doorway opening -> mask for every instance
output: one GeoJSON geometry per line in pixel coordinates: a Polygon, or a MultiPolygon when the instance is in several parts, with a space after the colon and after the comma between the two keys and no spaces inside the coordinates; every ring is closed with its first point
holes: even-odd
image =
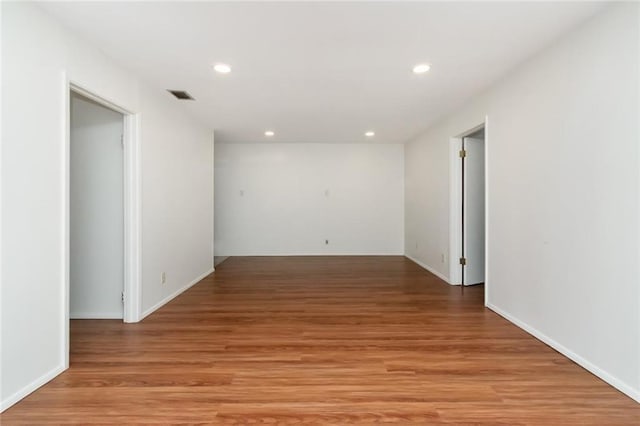
{"type": "Polygon", "coordinates": [[[488,290],[486,282],[487,270],[487,210],[486,206],[487,194],[487,119],[485,122],[451,139],[450,214],[450,270],[451,284],[465,286],[485,284],[485,304],[487,299],[488,290]]]}
{"type": "Polygon", "coordinates": [[[69,314],[71,319],[123,319],[124,311],[124,148],[123,140],[124,115],[72,91],[70,101],[70,268],[69,314]]]}
{"type": "Polygon", "coordinates": [[[125,322],[138,322],[140,317],[140,258],[139,145],[137,136],[138,120],[136,115],[88,91],[65,79],[67,114],[65,130],[66,147],[64,159],[65,177],[65,253],[64,346],[63,356],[65,367],[69,367],[70,320],[75,319],[119,319],[125,322]]]}

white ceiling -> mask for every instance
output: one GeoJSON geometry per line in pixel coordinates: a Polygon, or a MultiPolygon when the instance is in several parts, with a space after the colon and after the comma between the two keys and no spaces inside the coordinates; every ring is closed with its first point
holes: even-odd
{"type": "Polygon", "coordinates": [[[44,8],[120,63],[159,89],[184,89],[195,97],[196,101],[174,101],[216,131],[216,142],[254,142],[266,140],[262,132],[272,128],[277,134],[268,140],[287,142],[355,142],[372,140],[364,136],[365,130],[375,130],[375,142],[402,143],[423,130],[441,116],[500,78],[506,72],[603,7],[601,3],[570,2],[498,3],[470,2],[339,2],[223,3],[201,2],[56,2],[41,4],[44,8]],[[411,73],[412,66],[421,62],[433,64],[430,72],[420,77],[411,73]],[[217,75],[211,68],[217,62],[229,63],[233,69],[230,75],[217,75]]]}

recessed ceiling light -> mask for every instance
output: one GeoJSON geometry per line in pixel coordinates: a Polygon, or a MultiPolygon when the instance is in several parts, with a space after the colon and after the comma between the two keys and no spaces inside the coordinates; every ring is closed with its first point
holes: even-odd
{"type": "Polygon", "coordinates": [[[366,135],[364,136],[371,137],[375,136],[375,132],[372,131],[368,131],[364,134],[366,135]]]}
{"type": "Polygon", "coordinates": [[[219,73],[223,74],[230,73],[231,71],[231,67],[227,64],[221,63],[217,63],[219,64],[214,65],[214,70],[219,73]]]}
{"type": "Polygon", "coordinates": [[[429,71],[431,67],[429,64],[419,64],[413,67],[413,72],[416,74],[421,74],[425,73],[429,71]]]}
{"type": "Polygon", "coordinates": [[[271,137],[275,135],[275,132],[270,130],[264,132],[264,135],[268,137],[271,137]]]}

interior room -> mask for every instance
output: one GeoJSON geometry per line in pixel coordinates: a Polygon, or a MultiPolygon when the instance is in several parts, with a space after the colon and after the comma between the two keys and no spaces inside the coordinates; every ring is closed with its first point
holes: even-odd
{"type": "Polygon", "coordinates": [[[207,2],[6,2],[1,2],[1,162],[0,423],[5,424],[294,424],[378,423],[521,425],[553,424],[636,425],[640,423],[640,9],[637,2],[207,2]]]}

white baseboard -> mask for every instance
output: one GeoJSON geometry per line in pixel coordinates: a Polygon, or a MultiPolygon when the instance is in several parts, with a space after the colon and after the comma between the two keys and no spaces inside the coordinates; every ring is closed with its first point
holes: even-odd
{"type": "Polygon", "coordinates": [[[549,346],[603,380],[631,398],[640,403],[640,389],[636,389],[614,377],[608,373],[557,342],[536,329],[521,321],[487,301],[486,306],[493,311],[549,346]]]}
{"type": "Polygon", "coordinates": [[[431,273],[435,275],[447,283],[450,284],[448,277],[447,277],[443,274],[437,271],[433,268],[420,261],[416,259],[411,256],[405,254],[404,256],[410,260],[417,264],[431,273]]]}
{"type": "Polygon", "coordinates": [[[123,319],[123,312],[70,312],[70,319],[123,319]]]}
{"type": "Polygon", "coordinates": [[[143,312],[140,318],[140,322],[146,317],[158,309],[163,306],[188,289],[202,280],[215,271],[215,267],[213,267],[203,274],[199,276],[184,286],[160,301],[148,309],[143,312]]]}
{"type": "Polygon", "coordinates": [[[0,412],[3,412],[7,409],[27,396],[63,372],[66,368],[61,365],[46,373],[37,379],[3,400],[0,403],[0,412]]]}
{"type": "Polygon", "coordinates": [[[371,253],[349,252],[299,252],[296,253],[285,252],[281,253],[254,253],[232,254],[216,254],[215,257],[303,257],[307,256],[320,257],[325,257],[338,256],[345,257],[356,256],[360,257],[367,256],[405,256],[402,252],[381,253],[375,252],[371,253]]]}
{"type": "MultiPolygon", "coordinates": [[[[34,381],[8,397],[4,399],[0,402],[0,412],[3,412],[10,407],[54,378],[67,369],[63,366],[58,366],[40,377],[34,381]]],[[[212,268],[189,283],[182,288],[167,297],[143,313],[140,319],[141,320],[173,299],[215,271],[215,268],[212,268]]],[[[76,313],[71,315],[71,318],[82,319],[94,318],[98,317],[102,319],[111,318],[122,319],[122,314],[104,313],[76,313]]]]}

